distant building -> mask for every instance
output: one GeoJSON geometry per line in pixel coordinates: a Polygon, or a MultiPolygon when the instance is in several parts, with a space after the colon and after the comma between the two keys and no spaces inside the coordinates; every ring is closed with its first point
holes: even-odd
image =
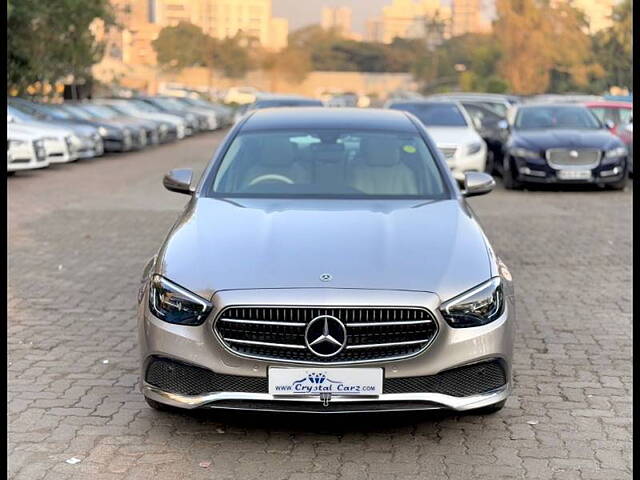
{"type": "Polygon", "coordinates": [[[323,29],[334,29],[344,36],[350,36],[352,27],[352,12],[351,8],[345,7],[323,7],[322,14],[322,20],[321,25],[323,29]]]}
{"type": "Polygon", "coordinates": [[[394,38],[424,38],[431,35],[427,30],[427,26],[436,20],[442,27],[436,42],[448,38],[451,34],[451,9],[447,6],[442,5],[439,0],[393,0],[391,5],[383,7],[382,16],[367,21],[367,29],[366,38],[370,41],[386,43],[391,43],[394,38]]]}
{"type": "Polygon", "coordinates": [[[491,31],[491,23],[483,16],[483,4],[482,0],[452,0],[452,27],[451,32],[453,37],[470,33],[485,33],[491,31]]]}
{"type": "Polygon", "coordinates": [[[288,24],[288,20],[284,18],[273,17],[270,24],[268,44],[269,48],[277,51],[287,47],[288,41],[288,33],[289,29],[288,24]]]}
{"type": "Polygon", "coordinates": [[[235,36],[239,32],[255,38],[265,47],[277,50],[287,44],[283,39],[288,35],[288,23],[284,18],[273,21],[271,0],[151,0],[154,4],[154,22],[162,27],[176,25],[182,21],[189,22],[202,28],[204,32],[215,38],[221,39],[235,36]]]}
{"type": "MultiPolygon", "coordinates": [[[[611,16],[613,8],[617,2],[614,0],[574,0],[570,3],[575,7],[583,11],[589,23],[589,30],[593,33],[609,27],[612,23],[611,16]]],[[[552,6],[562,3],[566,3],[568,0],[553,0],[551,3],[552,6]]]]}

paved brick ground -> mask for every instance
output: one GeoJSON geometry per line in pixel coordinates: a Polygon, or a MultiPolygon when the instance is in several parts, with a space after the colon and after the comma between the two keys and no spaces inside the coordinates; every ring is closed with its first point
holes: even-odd
{"type": "Polygon", "coordinates": [[[515,360],[515,392],[501,413],[487,417],[443,415],[351,416],[337,420],[259,415],[165,414],[149,410],[138,391],[135,307],[136,286],[145,260],[153,254],[186,198],[162,190],[161,175],[169,168],[187,165],[203,169],[221,135],[211,134],[153,150],[121,156],[111,156],[9,178],[9,478],[17,479],[258,479],[263,480],[528,478],[533,479],[631,479],[631,192],[567,191],[508,192],[499,187],[492,195],[471,200],[496,248],[509,266],[517,282],[519,318],[515,360]],[[64,462],[72,457],[82,460],[74,466],[64,462]]]}

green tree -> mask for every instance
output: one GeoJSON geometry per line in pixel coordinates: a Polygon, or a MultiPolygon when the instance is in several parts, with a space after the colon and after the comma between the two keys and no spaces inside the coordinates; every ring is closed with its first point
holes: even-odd
{"type": "Polygon", "coordinates": [[[176,25],[165,27],[160,31],[157,38],[152,42],[152,46],[156,52],[159,65],[163,68],[169,70],[181,70],[188,67],[206,66],[208,64],[206,54],[211,48],[212,39],[199,27],[187,22],[181,22],[176,25]]]}
{"type": "Polygon", "coordinates": [[[604,73],[599,83],[603,90],[613,86],[625,87],[632,90],[633,80],[633,62],[632,43],[633,39],[632,26],[632,0],[623,0],[613,8],[611,17],[612,26],[595,34],[593,40],[594,55],[603,68],[604,73]]]}
{"type": "Polygon", "coordinates": [[[108,0],[60,0],[44,2],[37,0],[8,0],[7,5],[8,16],[7,23],[7,82],[9,90],[16,90],[19,95],[25,93],[28,87],[38,82],[42,85],[61,82],[71,74],[76,82],[91,78],[90,67],[101,59],[104,45],[98,42],[89,27],[94,20],[100,19],[108,26],[115,24],[114,12],[108,0]]]}

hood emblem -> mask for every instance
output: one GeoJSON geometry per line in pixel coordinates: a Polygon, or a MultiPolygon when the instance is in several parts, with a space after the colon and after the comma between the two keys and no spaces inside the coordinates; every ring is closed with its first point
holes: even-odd
{"type": "Polygon", "coordinates": [[[571,150],[569,153],[570,157],[575,158],[579,157],[578,156],[578,152],[575,150],[571,150]]]}
{"type": "Polygon", "coordinates": [[[331,281],[333,278],[331,274],[325,273],[323,274],[321,274],[319,278],[320,278],[321,281],[326,282],[331,281]]]}
{"type": "Polygon", "coordinates": [[[338,318],[328,315],[320,315],[311,320],[307,326],[305,332],[305,343],[307,347],[311,352],[320,357],[332,357],[341,352],[346,345],[347,337],[346,327],[338,318]]]}

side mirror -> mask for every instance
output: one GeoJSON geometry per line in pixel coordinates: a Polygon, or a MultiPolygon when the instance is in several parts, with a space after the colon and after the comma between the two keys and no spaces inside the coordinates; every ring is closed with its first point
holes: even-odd
{"type": "Polygon", "coordinates": [[[509,125],[507,121],[505,120],[501,120],[497,123],[497,127],[502,130],[507,130],[509,129],[509,125]]]}
{"type": "Polygon", "coordinates": [[[188,195],[192,195],[195,190],[191,185],[193,175],[193,171],[190,169],[174,169],[165,174],[163,181],[163,185],[167,190],[188,195]]]}
{"type": "Polygon", "coordinates": [[[609,119],[604,121],[604,126],[608,129],[610,130],[616,127],[615,123],[611,120],[609,119]]]}
{"type": "Polygon", "coordinates": [[[464,197],[469,197],[486,194],[492,191],[496,184],[492,176],[486,173],[478,172],[466,172],[464,180],[464,189],[462,193],[464,197]]]}

